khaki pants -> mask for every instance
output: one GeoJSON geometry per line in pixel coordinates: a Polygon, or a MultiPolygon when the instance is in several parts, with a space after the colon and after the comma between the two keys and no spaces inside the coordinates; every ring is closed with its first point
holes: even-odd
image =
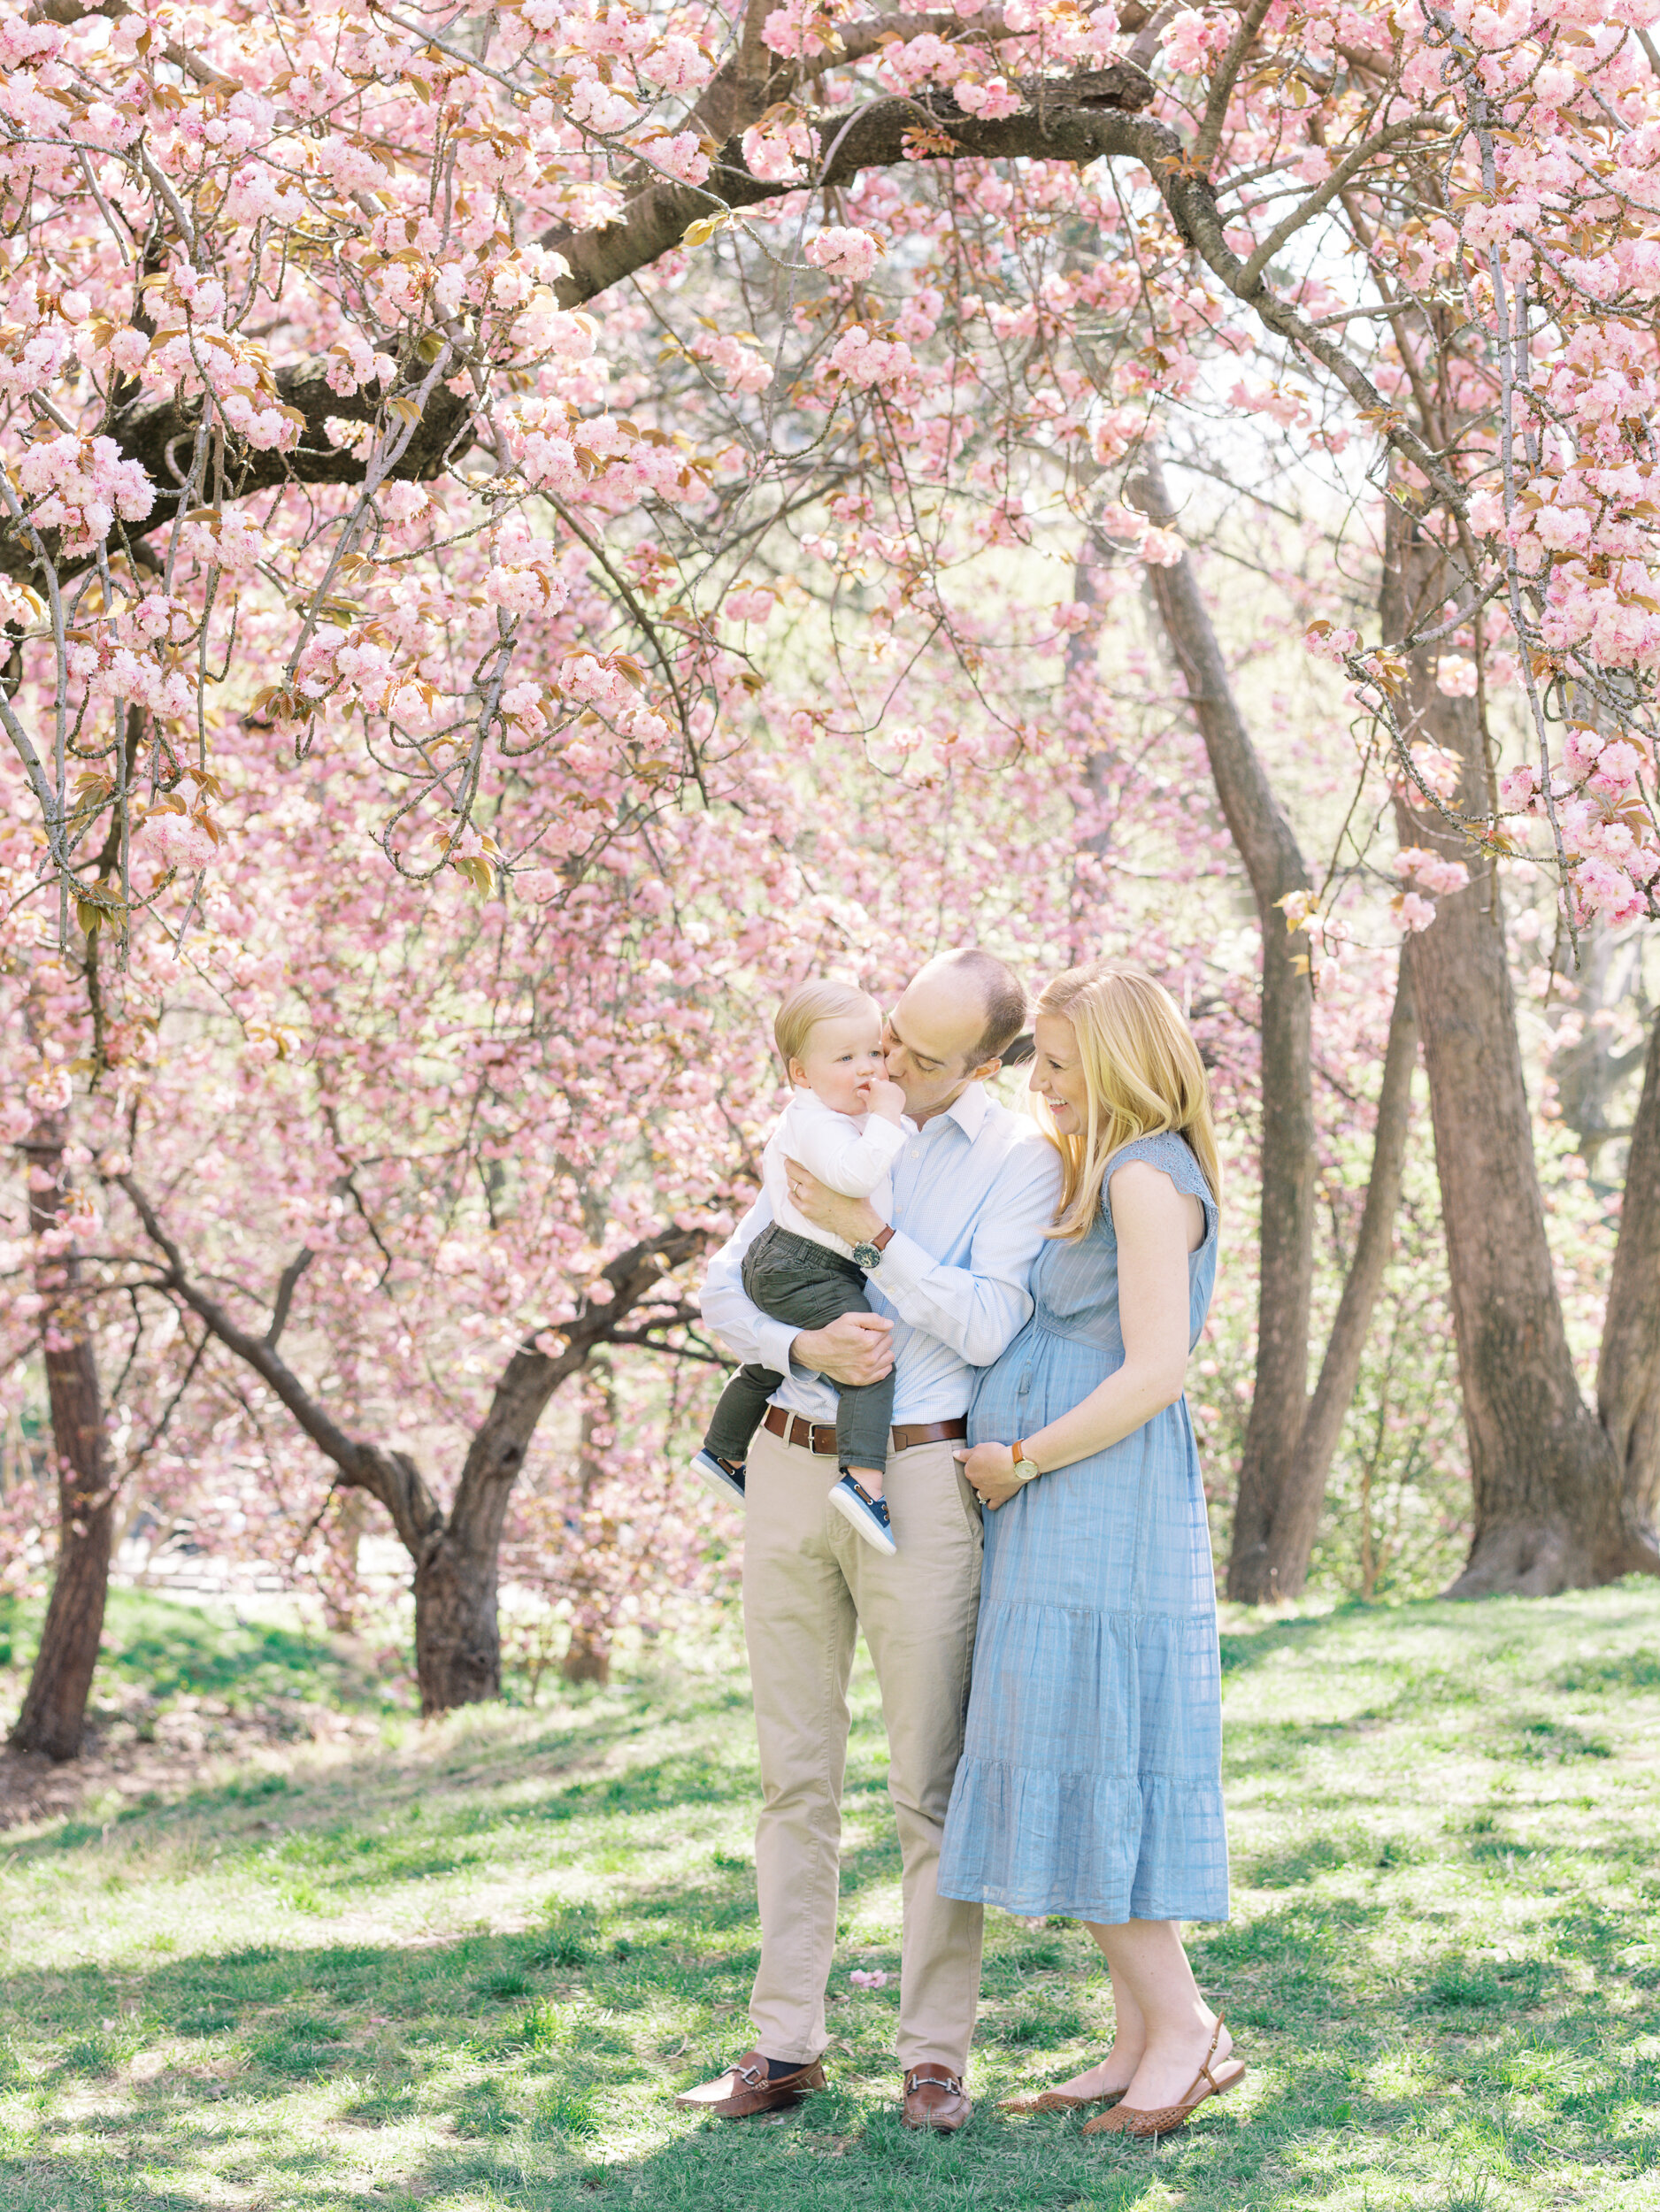
{"type": "Polygon", "coordinates": [[[982,1541],[979,1507],[946,1442],[918,1446],[889,1458],[885,1486],[898,1555],[888,1559],[869,1547],[826,1502],[838,1472],[835,1458],[785,1444],[764,1429],[756,1436],[748,1463],[743,1594],[764,1797],[755,1847],[763,1949],[749,2008],[757,2048],[771,2058],[812,2062],[826,2046],[824,1994],[836,1936],[842,1797],[849,1717],[846,1697],[857,1630],[862,1626],[880,1687],[890,1760],[888,1783],[902,1848],[903,1923],[898,2058],[906,2070],[927,2061],[964,2071],[979,1997],[982,1909],[938,1897],[935,1886],[942,1824],[962,1743],[980,1590],[982,1541]]]}

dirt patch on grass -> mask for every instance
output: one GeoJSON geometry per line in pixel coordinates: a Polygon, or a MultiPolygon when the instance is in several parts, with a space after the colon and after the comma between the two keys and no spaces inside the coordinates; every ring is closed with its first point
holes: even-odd
{"type": "Polygon", "coordinates": [[[238,1769],[277,1769],[296,1746],[380,1741],[381,1723],[376,1715],[347,1715],[328,1708],[289,1701],[247,1711],[207,1700],[180,1700],[158,1712],[140,1696],[118,1708],[102,1708],[90,1718],[81,1756],[59,1764],[42,1755],[0,1746],[0,1832],[73,1817],[116,1800],[173,1799],[238,1769]]]}

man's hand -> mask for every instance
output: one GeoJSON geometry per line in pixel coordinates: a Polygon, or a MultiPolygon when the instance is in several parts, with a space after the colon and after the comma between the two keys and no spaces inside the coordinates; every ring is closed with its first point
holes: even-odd
{"type": "Polygon", "coordinates": [[[1011,1448],[1005,1444],[988,1442],[974,1447],[972,1451],[957,1449],[953,1455],[964,1469],[964,1476],[988,1509],[995,1510],[1023,1486],[1011,1448]]]}
{"type": "Polygon", "coordinates": [[[876,1315],[853,1312],[844,1314],[823,1329],[800,1333],[791,1343],[791,1360],[841,1385],[855,1386],[875,1383],[889,1373],[893,1368],[892,1321],[876,1315]]]}
{"type": "Polygon", "coordinates": [[[815,1226],[837,1236],[850,1246],[872,1239],[886,1225],[868,1199],[850,1198],[830,1189],[799,1163],[787,1158],[786,1166],[790,1200],[803,1216],[815,1226]]]}

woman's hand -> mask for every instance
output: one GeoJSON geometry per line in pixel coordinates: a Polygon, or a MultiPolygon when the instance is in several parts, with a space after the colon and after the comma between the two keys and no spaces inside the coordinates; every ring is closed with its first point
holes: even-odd
{"type": "Polygon", "coordinates": [[[971,1450],[957,1450],[953,1455],[963,1466],[965,1477],[988,1509],[995,1510],[1023,1486],[1010,1445],[987,1442],[976,1446],[971,1450]]]}

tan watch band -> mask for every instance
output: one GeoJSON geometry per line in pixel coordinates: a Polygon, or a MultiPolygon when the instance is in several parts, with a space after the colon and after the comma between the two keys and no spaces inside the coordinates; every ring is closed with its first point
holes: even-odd
{"type": "Polygon", "coordinates": [[[1023,1484],[1034,1479],[1042,1472],[1026,1455],[1023,1441],[1018,1440],[1011,1445],[1011,1457],[1016,1467],[1022,1470],[1019,1479],[1023,1484]]]}
{"type": "Polygon", "coordinates": [[[887,1224],[869,1240],[878,1251],[884,1250],[895,1233],[894,1225],[887,1224]]]}

